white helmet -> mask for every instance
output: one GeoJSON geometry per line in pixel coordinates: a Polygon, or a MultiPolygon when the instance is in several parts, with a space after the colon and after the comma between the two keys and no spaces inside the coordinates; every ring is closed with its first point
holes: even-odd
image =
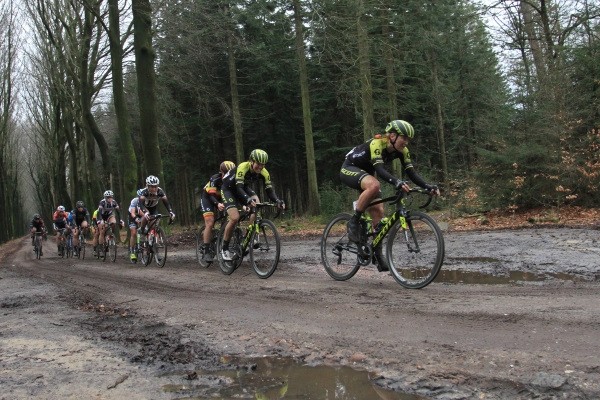
{"type": "Polygon", "coordinates": [[[114,197],[114,193],[110,190],[108,190],[104,192],[104,197],[114,197]]]}
{"type": "Polygon", "coordinates": [[[59,205],[57,209],[57,210],[63,212],[61,211],[65,211],[65,207],[61,205],[59,205]]]}
{"type": "Polygon", "coordinates": [[[138,189],[137,192],[136,191],[138,197],[142,196],[143,190],[144,189],[138,189]]]}
{"type": "Polygon", "coordinates": [[[149,185],[157,185],[159,184],[159,180],[156,176],[152,175],[151,175],[146,178],[146,184],[149,185]]]}

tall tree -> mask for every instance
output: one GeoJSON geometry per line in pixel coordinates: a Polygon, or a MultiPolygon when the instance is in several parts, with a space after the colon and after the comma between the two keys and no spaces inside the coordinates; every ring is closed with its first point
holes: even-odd
{"type": "Polygon", "coordinates": [[[159,176],[164,179],[162,159],[159,142],[156,91],[156,82],[154,66],[156,55],[153,47],[152,18],[152,8],[149,0],[132,0],[132,5],[134,32],[134,42],[137,82],[137,87],[139,102],[141,138],[144,159],[145,173],[159,176]]]}
{"type": "Polygon", "coordinates": [[[310,98],[308,80],[308,75],[305,56],[304,36],[303,31],[302,10],[299,0],[293,0],[293,4],[295,25],[296,51],[299,67],[299,77],[301,92],[304,129],[308,185],[308,204],[306,209],[309,214],[316,215],[320,212],[320,203],[319,199],[313,138],[312,121],[310,105],[310,98]]]}

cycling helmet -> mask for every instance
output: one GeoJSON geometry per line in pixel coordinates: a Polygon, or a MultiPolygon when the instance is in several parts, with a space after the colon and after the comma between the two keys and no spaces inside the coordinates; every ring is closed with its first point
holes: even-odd
{"type": "Polygon", "coordinates": [[[258,149],[254,149],[250,154],[250,160],[261,164],[266,164],[268,161],[268,155],[264,150],[258,149]]]}
{"type": "Polygon", "coordinates": [[[142,196],[143,190],[144,189],[138,189],[137,192],[136,191],[138,197],[142,196]]]}
{"type": "Polygon", "coordinates": [[[36,213],[36,214],[33,215],[33,219],[36,220],[40,219],[41,217],[40,215],[36,213]]]}
{"type": "Polygon", "coordinates": [[[104,196],[105,198],[108,197],[114,197],[114,193],[110,190],[108,190],[104,192],[104,196]]]}
{"type": "Polygon", "coordinates": [[[396,120],[389,122],[385,129],[386,134],[392,132],[398,135],[405,136],[409,138],[414,138],[414,130],[413,126],[409,123],[403,120],[396,120]]]}
{"type": "Polygon", "coordinates": [[[76,204],[76,208],[84,208],[84,204],[83,201],[77,201],[76,204]]]}
{"type": "Polygon", "coordinates": [[[61,205],[60,204],[57,208],[57,210],[63,212],[61,211],[65,211],[65,207],[61,205]]]}
{"type": "Polygon", "coordinates": [[[223,161],[220,165],[220,171],[221,173],[225,173],[232,169],[236,167],[236,165],[234,162],[230,161],[223,161]]]}
{"type": "Polygon", "coordinates": [[[159,179],[155,176],[151,175],[146,178],[146,184],[149,185],[158,185],[159,183],[159,179]]]}

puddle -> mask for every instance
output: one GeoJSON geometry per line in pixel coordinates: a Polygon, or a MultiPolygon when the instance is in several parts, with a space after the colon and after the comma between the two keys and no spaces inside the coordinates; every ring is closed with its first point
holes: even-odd
{"type": "Polygon", "coordinates": [[[420,400],[425,398],[420,396],[400,393],[378,387],[370,381],[368,372],[356,370],[349,367],[309,366],[300,364],[290,359],[278,358],[264,358],[245,361],[223,358],[225,363],[240,366],[236,369],[219,371],[195,371],[196,383],[192,380],[180,385],[163,385],[163,392],[175,392],[181,395],[186,395],[185,399],[206,398],[231,398],[267,400],[278,399],[303,399],[344,400],[375,399],[398,400],[420,400]],[[201,383],[212,380],[218,384],[201,383]],[[201,394],[207,397],[196,397],[201,394]]]}
{"type": "Polygon", "coordinates": [[[480,284],[508,284],[523,281],[533,282],[534,281],[543,281],[551,279],[557,279],[577,282],[586,281],[583,277],[561,273],[534,274],[534,273],[519,271],[511,271],[506,275],[493,275],[476,272],[457,270],[444,270],[443,267],[434,282],[455,283],[480,284]]]}

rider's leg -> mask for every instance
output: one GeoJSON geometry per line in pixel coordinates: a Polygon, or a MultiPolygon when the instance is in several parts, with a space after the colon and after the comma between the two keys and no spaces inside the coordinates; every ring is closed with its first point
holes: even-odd
{"type": "Polygon", "coordinates": [[[77,248],[79,245],[79,229],[78,227],[74,227],[72,230],[73,240],[73,244],[74,248],[77,248]]]}
{"type": "Polygon", "coordinates": [[[229,251],[229,243],[235,226],[240,219],[240,215],[237,207],[233,206],[228,208],[227,211],[229,219],[224,231],[222,250],[222,254],[221,255],[224,260],[231,260],[232,258],[231,254],[229,251]]]}
{"type": "Polygon", "coordinates": [[[104,239],[106,228],[106,221],[99,221],[98,226],[99,230],[98,239],[98,243],[99,245],[103,245],[104,243],[104,239]]]}
{"type": "MultiPolygon", "coordinates": [[[[348,223],[349,237],[351,241],[360,241],[361,230],[364,230],[360,222],[362,215],[370,203],[379,196],[380,190],[380,184],[377,178],[371,175],[365,175],[360,183],[361,193],[357,201],[354,215],[352,217],[348,223]]],[[[382,217],[379,212],[375,211],[378,216],[378,222],[382,217]]],[[[382,215],[383,210],[379,211],[382,215]]],[[[373,208],[377,207],[370,207],[373,208]]]]}

